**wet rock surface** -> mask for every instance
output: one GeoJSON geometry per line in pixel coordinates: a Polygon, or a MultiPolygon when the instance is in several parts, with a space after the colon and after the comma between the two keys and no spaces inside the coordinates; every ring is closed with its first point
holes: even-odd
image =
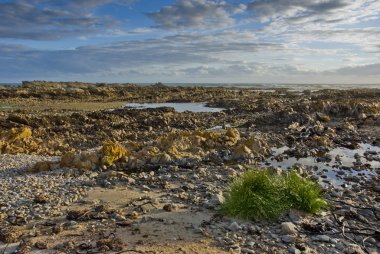
{"type": "Polygon", "coordinates": [[[0,253],[118,253],[181,253],[375,253],[380,251],[380,171],[380,119],[379,90],[356,90],[344,91],[326,90],[296,94],[281,90],[271,93],[242,89],[206,88],[185,88],[158,86],[111,85],[68,83],[26,83],[22,87],[0,89],[2,103],[13,107],[0,111],[0,253]],[[289,168],[295,168],[299,174],[317,181],[322,185],[329,208],[314,215],[291,211],[276,221],[242,221],[221,216],[217,209],[224,200],[223,194],[231,181],[247,169],[256,166],[271,167],[276,174],[285,174],[289,168]],[[61,103],[85,103],[89,101],[158,102],[204,102],[211,106],[226,108],[221,112],[177,112],[172,108],[139,109],[125,108],[88,110],[48,108],[41,109],[22,107],[22,102],[31,105],[41,99],[48,101],[53,99],[61,103]]]}

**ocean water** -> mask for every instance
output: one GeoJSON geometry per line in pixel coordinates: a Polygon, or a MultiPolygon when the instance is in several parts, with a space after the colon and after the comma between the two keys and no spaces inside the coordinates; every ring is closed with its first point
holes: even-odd
{"type": "MultiPolygon", "coordinates": [[[[178,86],[183,87],[193,87],[197,86],[208,87],[215,87],[238,88],[249,88],[257,90],[265,90],[284,89],[288,89],[288,91],[301,92],[306,90],[315,91],[326,89],[336,89],[341,90],[367,88],[371,89],[374,88],[380,89],[380,84],[287,84],[265,83],[163,83],[164,86],[174,87],[178,86]]],[[[20,86],[22,83],[0,83],[0,86],[20,86]]],[[[144,86],[153,85],[153,83],[135,83],[138,85],[144,86]]]]}
{"type": "MultiPolygon", "coordinates": [[[[238,88],[248,88],[258,90],[268,90],[283,89],[287,89],[292,92],[301,92],[306,90],[315,91],[326,89],[333,89],[344,90],[370,88],[370,89],[375,88],[380,89],[380,84],[282,84],[268,83],[264,84],[252,83],[169,83],[163,85],[172,86],[179,86],[190,87],[194,86],[215,87],[238,88]]],[[[143,83],[142,85],[148,85],[150,84],[143,83]]]]}

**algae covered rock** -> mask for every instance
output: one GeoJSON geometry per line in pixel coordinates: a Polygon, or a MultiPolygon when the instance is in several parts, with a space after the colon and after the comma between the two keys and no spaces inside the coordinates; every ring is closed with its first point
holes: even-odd
{"type": "Polygon", "coordinates": [[[102,164],[108,166],[113,164],[124,157],[125,157],[128,155],[128,151],[122,146],[118,143],[114,143],[109,141],[107,142],[105,142],[102,149],[103,155],[102,160],[102,164]]]}
{"type": "Polygon", "coordinates": [[[19,128],[13,128],[7,131],[0,133],[0,154],[6,154],[28,153],[26,154],[34,153],[38,153],[40,150],[40,148],[36,141],[32,137],[32,130],[28,127],[23,127],[19,128]]]}
{"type": "Polygon", "coordinates": [[[127,149],[122,146],[118,143],[114,143],[109,141],[105,142],[102,148],[94,151],[90,151],[78,153],[78,154],[71,152],[65,154],[61,157],[60,164],[63,167],[71,167],[84,170],[92,170],[100,166],[109,166],[124,159],[127,160],[126,156],[128,155],[127,149]]]}
{"type": "Polygon", "coordinates": [[[32,130],[30,128],[26,127],[23,127],[19,129],[15,128],[12,128],[10,132],[10,136],[9,140],[17,141],[16,140],[31,138],[30,137],[32,136],[32,130]]]}
{"type": "Polygon", "coordinates": [[[269,148],[264,139],[251,137],[245,138],[241,138],[239,131],[233,128],[229,128],[225,133],[210,131],[172,131],[155,140],[139,144],[131,142],[128,142],[122,145],[120,143],[108,141],[103,144],[102,148],[94,151],[78,153],[67,153],[61,157],[60,165],[64,167],[71,167],[86,170],[92,170],[98,167],[107,167],[113,165],[125,169],[133,169],[147,167],[154,167],[168,165],[193,165],[201,162],[213,155],[227,154],[231,150],[232,156],[223,158],[227,160],[248,159],[256,157],[261,159],[269,154],[269,148]]]}

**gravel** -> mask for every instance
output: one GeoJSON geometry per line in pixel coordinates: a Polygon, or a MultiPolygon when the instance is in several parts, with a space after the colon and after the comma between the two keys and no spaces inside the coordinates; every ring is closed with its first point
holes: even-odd
{"type": "Polygon", "coordinates": [[[41,219],[52,216],[62,216],[63,207],[80,199],[90,187],[85,185],[90,179],[86,174],[78,175],[73,174],[70,170],[58,169],[53,171],[34,174],[25,171],[39,161],[52,161],[57,160],[57,157],[50,157],[19,154],[17,155],[0,155],[0,217],[5,219],[5,224],[22,225],[32,220],[41,219]]]}

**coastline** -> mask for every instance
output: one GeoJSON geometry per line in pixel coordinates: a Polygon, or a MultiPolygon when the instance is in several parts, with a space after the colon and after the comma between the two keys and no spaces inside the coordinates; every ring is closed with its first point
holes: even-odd
{"type": "MultiPolygon", "coordinates": [[[[0,181],[2,185],[0,240],[12,243],[0,245],[0,251],[7,253],[18,248],[28,249],[32,253],[70,253],[87,250],[114,253],[124,250],[129,253],[154,251],[172,253],[197,251],[203,253],[261,253],[269,252],[340,253],[348,249],[352,253],[363,253],[368,250],[377,251],[380,247],[377,236],[380,212],[379,186],[380,168],[380,89],[326,90],[294,92],[282,88],[267,92],[244,88],[147,86],[109,86],[80,83],[56,83],[36,84],[32,83],[24,87],[0,89],[0,108],[1,166],[0,181]],[[217,209],[230,182],[249,168],[268,166],[272,160],[279,166],[290,158],[297,162],[292,165],[300,175],[320,182],[330,207],[321,213],[313,215],[290,211],[275,222],[254,222],[221,216],[217,209]],[[209,107],[224,108],[219,112],[178,112],[172,107],[147,108],[139,109],[124,107],[127,103],[183,103],[206,102],[209,107]],[[107,140],[117,143],[128,152],[106,167],[98,161],[104,154],[104,144],[107,140]],[[355,151],[363,143],[368,145],[361,153],[338,156],[328,153],[339,148],[355,151]],[[321,163],[307,165],[299,162],[303,158],[313,158],[321,163]],[[62,158],[69,153],[74,156],[63,167],[62,158]],[[296,230],[286,231],[283,223],[293,223],[296,230]],[[284,148],[278,153],[274,153],[274,148],[284,148]],[[348,226],[342,233],[342,223],[348,226]],[[86,163],[96,156],[95,162],[86,163]],[[344,183],[334,183],[335,178],[344,183]],[[328,165],[332,171],[324,170],[328,165]],[[341,163],[344,158],[348,164],[341,163]]],[[[286,175],[286,166],[272,169],[286,175]]]]}

